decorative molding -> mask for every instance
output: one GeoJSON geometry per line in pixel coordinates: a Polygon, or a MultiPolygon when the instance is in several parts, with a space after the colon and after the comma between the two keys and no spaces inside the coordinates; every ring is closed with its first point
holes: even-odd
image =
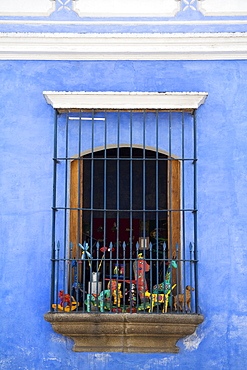
{"type": "Polygon", "coordinates": [[[184,33],[162,34],[149,33],[149,34],[134,33],[128,34],[113,33],[107,34],[51,33],[0,33],[0,60],[224,60],[247,59],[247,33],[228,33],[188,34],[184,33]]]}
{"type": "Polygon", "coordinates": [[[247,1],[245,0],[233,0],[229,1],[223,0],[200,0],[202,1],[198,1],[198,10],[202,12],[204,16],[243,16],[247,15],[247,1]]]}
{"type": "Polygon", "coordinates": [[[46,321],[50,322],[55,332],[71,338],[74,342],[73,352],[116,352],[139,353],[179,353],[179,347],[175,346],[178,340],[194,333],[198,325],[202,323],[205,318],[201,315],[192,315],[188,314],[184,315],[174,314],[130,314],[126,313],[112,314],[62,313],[48,313],[44,315],[46,321]]]}
{"type": "Polygon", "coordinates": [[[24,1],[18,0],[0,0],[0,16],[49,16],[55,9],[55,1],[51,0],[22,0],[24,1]]]}
{"type": "Polygon", "coordinates": [[[39,26],[46,25],[55,26],[53,25],[61,26],[65,25],[76,26],[93,26],[97,25],[112,26],[112,25],[119,26],[141,26],[145,25],[152,26],[193,26],[191,27],[200,26],[211,26],[209,25],[219,26],[223,25],[230,26],[239,26],[247,24],[247,20],[241,20],[237,19],[233,20],[221,20],[223,19],[215,20],[186,20],[182,21],[168,20],[149,20],[145,19],[139,20],[108,20],[110,19],[75,21],[70,20],[64,21],[58,20],[54,21],[50,20],[28,20],[30,19],[22,20],[0,19],[0,25],[32,25],[39,26]]]}
{"type": "Polygon", "coordinates": [[[181,9],[184,11],[191,9],[192,10],[196,11],[197,9],[197,5],[196,0],[182,0],[184,5],[185,6],[181,9]]]}
{"type": "Polygon", "coordinates": [[[118,0],[78,0],[73,2],[73,10],[81,17],[149,17],[171,17],[176,15],[180,11],[181,7],[180,0],[165,0],[167,1],[159,0],[124,0],[126,1],[118,0]]]}
{"type": "Polygon", "coordinates": [[[70,0],[57,0],[58,4],[57,12],[58,10],[58,12],[62,10],[66,10],[70,11],[72,9],[68,6],[70,5],[70,0]]]}
{"type": "Polygon", "coordinates": [[[158,109],[167,110],[171,109],[175,110],[184,109],[196,109],[205,102],[208,94],[204,92],[166,92],[162,93],[156,92],[89,92],[82,91],[76,92],[69,92],[52,91],[48,92],[42,92],[48,104],[51,104],[53,108],[58,109],[125,109],[129,110],[134,109],[158,109]]]}

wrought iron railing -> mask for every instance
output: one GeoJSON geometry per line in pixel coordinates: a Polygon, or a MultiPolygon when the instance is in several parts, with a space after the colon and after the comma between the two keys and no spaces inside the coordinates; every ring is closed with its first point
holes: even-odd
{"type": "Polygon", "coordinates": [[[140,111],[86,111],[72,112],[68,111],[55,112],[54,139],[54,160],[52,258],[51,311],[59,312],[118,313],[198,313],[197,254],[197,221],[196,168],[197,164],[196,147],[196,120],[194,112],[140,111]]]}

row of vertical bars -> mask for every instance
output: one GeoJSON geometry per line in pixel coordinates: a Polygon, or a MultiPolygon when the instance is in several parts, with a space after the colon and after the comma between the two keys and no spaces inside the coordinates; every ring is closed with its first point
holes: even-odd
{"type": "MultiPolygon", "coordinates": [[[[85,259],[73,259],[72,254],[73,244],[70,245],[70,253],[69,258],[63,259],[60,255],[61,244],[58,241],[55,251],[56,258],[52,261],[55,263],[55,278],[54,285],[56,298],[52,307],[57,311],[59,306],[58,298],[61,292],[59,289],[61,274],[59,264],[66,263],[70,276],[70,284],[67,290],[72,293],[75,300],[75,312],[119,312],[142,313],[147,311],[149,313],[164,313],[164,309],[155,304],[155,311],[150,310],[150,300],[155,300],[157,296],[164,295],[165,291],[173,290],[173,276],[177,283],[181,278],[181,272],[184,267],[188,272],[188,276],[187,280],[193,291],[194,271],[196,262],[195,257],[195,252],[191,243],[188,247],[189,251],[189,255],[188,259],[179,259],[180,249],[179,245],[176,245],[176,253],[172,260],[166,258],[166,246],[164,242],[162,257],[158,257],[155,251],[152,251],[152,245],[150,245],[149,255],[143,260],[138,257],[138,245],[135,246],[135,257],[129,258],[126,263],[125,252],[126,244],[122,246],[124,253],[122,260],[124,269],[129,263],[131,272],[137,261],[146,263],[151,267],[153,263],[157,263],[154,269],[160,279],[154,278],[150,274],[149,285],[147,292],[152,294],[151,298],[145,295],[141,301],[139,295],[143,294],[143,290],[136,284],[137,278],[135,273],[130,277],[115,275],[115,271],[110,273],[110,275],[106,275],[105,268],[106,264],[110,262],[110,266],[120,266],[116,262],[120,261],[116,258],[112,258],[112,242],[109,246],[110,253],[106,259],[105,254],[99,259],[99,253],[100,245],[96,246],[97,256],[93,261],[96,266],[101,266],[103,261],[102,287],[98,284],[101,278],[93,279],[88,282],[88,293],[80,287],[80,282],[78,285],[78,270],[81,265],[83,272],[82,287],[85,286],[85,273],[87,264],[92,262],[91,260],[85,259]],[[122,291],[118,290],[115,291],[116,301],[118,301],[118,297],[122,299],[122,305],[113,304],[113,300],[114,290],[109,293],[109,301],[103,295],[103,308],[100,307],[100,298],[96,298],[102,293],[107,293],[113,284],[117,285],[121,284],[122,291]],[[170,286],[167,288],[159,287],[166,279],[168,268],[170,273],[170,286]],[[160,277],[160,270],[158,265],[159,261],[168,266],[167,269],[162,269],[162,276],[160,277]],[[72,285],[72,272],[74,272],[75,283],[72,285]],[[90,305],[97,300],[98,304],[93,307],[90,305]],[[175,269],[171,264],[176,263],[175,269]],[[134,283],[135,288],[131,288],[134,283]],[[108,280],[108,284],[104,281],[108,280]],[[108,303],[107,307],[104,306],[108,303]]],[[[182,313],[196,313],[195,308],[194,300],[192,297],[192,309],[187,308],[186,301],[183,301],[179,309],[174,309],[172,305],[167,312],[182,313]]],[[[174,295],[174,301],[178,305],[181,303],[177,295],[174,295]]],[[[170,303],[170,295],[166,298],[170,303]]],[[[164,296],[161,302],[164,303],[164,296]]]]}
{"type": "MultiPolygon", "coordinates": [[[[196,114],[193,112],[193,142],[189,143],[193,146],[193,159],[185,158],[185,141],[184,137],[185,127],[185,113],[181,112],[182,156],[178,159],[181,163],[181,206],[178,210],[167,207],[166,212],[180,211],[182,215],[181,240],[182,249],[180,246],[176,247],[176,254],[175,258],[181,267],[171,274],[176,276],[177,293],[181,290],[185,293],[185,283],[181,284],[180,280],[185,281],[188,274],[190,285],[195,287],[194,300],[194,312],[198,313],[197,242],[197,161],[196,132],[196,114]],[[192,160],[193,168],[194,200],[193,208],[185,209],[185,170],[184,165],[187,160],[192,160]],[[190,259],[186,259],[188,245],[186,248],[186,219],[185,213],[189,211],[193,213],[193,241],[189,245],[190,259]],[[186,262],[189,262],[189,273],[186,267],[186,262]],[[183,260],[178,254],[180,250],[183,260]]],[[[66,114],[65,135],[65,157],[58,157],[58,114],[55,110],[54,121],[54,145],[53,194],[52,237],[52,275],[51,304],[58,301],[59,284],[61,284],[60,273],[61,261],[63,265],[63,277],[62,282],[63,290],[71,292],[72,269],[67,266],[74,261],[79,263],[81,259],[79,253],[72,258],[70,245],[68,241],[68,211],[73,209],[68,204],[68,167],[72,158],[68,150],[69,126],[69,113],[66,114]],[[64,206],[57,205],[57,174],[61,160],[66,162],[64,178],[64,206]],[[58,211],[64,212],[63,238],[63,258],[60,258],[60,240],[59,236],[56,230],[57,224],[56,220],[58,211]],[[69,280],[66,271],[69,271],[70,278],[69,280]],[[70,287],[67,285],[70,280],[70,287]]],[[[78,207],[74,208],[78,210],[77,244],[82,243],[80,217],[81,211],[90,211],[90,253],[92,256],[94,211],[98,211],[93,206],[93,191],[91,191],[90,208],[81,207],[81,168],[79,164],[78,169],[78,207]]],[[[120,213],[124,210],[120,210],[119,203],[120,196],[119,192],[120,176],[119,168],[121,112],[117,111],[117,128],[117,187],[116,228],[117,232],[116,241],[116,255],[115,262],[119,261],[119,235],[120,213]]],[[[132,122],[133,112],[130,111],[130,141],[129,145],[130,155],[130,206],[129,210],[130,218],[130,257],[136,247],[132,245],[133,214],[132,199],[132,171],[133,161],[132,122]]],[[[143,198],[142,223],[146,226],[146,210],[145,185],[146,181],[145,170],[145,164],[148,159],[146,155],[146,111],[143,111],[143,119],[142,146],[143,156],[142,161],[143,173],[143,198]]],[[[94,159],[94,147],[95,139],[94,135],[95,115],[96,111],[92,109],[91,116],[92,137],[91,148],[91,188],[94,188],[94,159]]],[[[159,181],[158,165],[159,161],[159,147],[158,143],[159,133],[159,110],[155,112],[156,133],[156,187],[159,181]]],[[[83,112],[78,113],[78,158],[73,157],[73,160],[85,160],[80,157],[82,146],[81,140],[83,112]]],[[[168,241],[168,255],[163,255],[161,259],[156,256],[156,262],[170,263],[174,258],[171,237],[168,241]]],[[[172,112],[169,112],[169,124],[168,156],[167,161],[173,161],[172,154],[172,112]]],[[[107,117],[109,113],[105,111],[104,116],[105,127],[104,132],[104,172],[106,173],[107,155],[107,117]]],[[[156,190],[156,206],[154,210],[156,223],[156,239],[158,244],[159,234],[159,195],[156,190]]],[[[106,196],[106,176],[104,176],[104,205],[103,209],[104,217],[103,229],[106,230],[107,217],[106,196]]],[[[105,270],[108,259],[104,257],[103,266],[103,288],[105,288],[105,270]]],[[[170,181],[168,191],[169,203],[171,205],[172,181],[170,181]]],[[[98,247],[95,261],[97,267],[101,261],[98,247]]],[[[130,268],[129,281],[134,280],[132,268],[130,268]]],[[[113,258],[109,258],[110,269],[111,271],[114,263],[113,258]]],[[[83,277],[84,295],[86,278],[84,268],[83,277]]],[[[128,262],[132,266],[138,255],[133,260],[131,256],[128,262]]],[[[104,232],[103,246],[107,245],[106,236],[104,232]]],[[[91,262],[90,267],[90,282],[93,272],[91,262]]],[[[146,239],[146,231],[143,225],[143,238],[146,239]]],[[[172,176],[172,167],[169,165],[170,180],[172,176]]],[[[170,221],[169,232],[172,236],[172,224],[170,221]]],[[[146,250],[144,247],[143,254],[144,261],[146,258],[146,250]]],[[[157,271],[156,285],[160,283],[157,271]]],[[[82,299],[82,311],[86,310],[82,299]]],[[[125,280],[122,286],[125,292],[125,280]]],[[[86,261],[81,261],[84,266],[86,261]]],[[[77,306],[76,311],[80,311],[77,306]]],[[[163,275],[166,272],[164,268],[163,275]]]]}

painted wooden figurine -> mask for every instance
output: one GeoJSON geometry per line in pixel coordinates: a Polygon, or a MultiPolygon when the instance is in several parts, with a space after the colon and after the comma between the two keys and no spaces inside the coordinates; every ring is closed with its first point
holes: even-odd
{"type": "Polygon", "coordinates": [[[73,297],[68,294],[64,294],[64,292],[65,291],[61,290],[58,295],[59,299],[60,297],[60,303],[58,304],[52,304],[52,308],[56,309],[55,310],[68,312],[72,310],[75,310],[78,305],[79,305],[75,300],[73,297]],[[71,301],[72,298],[72,303],[71,301]]]}
{"type": "Polygon", "coordinates": [[[162,313],[167,313],[168,304],[169,298],[171,292],[176,286],[176,284],[174,284],[171,289],[170,289],[164,294],[155,293],[151,294],[150,292],[145,292],[145,296],[149,298],[151,302],[151,306],[149,310],[149,311],[153,312],[154,305],[155,306],[163,303],[163,306],[162,313]]]}
{"type": "Polygon", "coordinates": [[[96,306],[96,295],[92,294],[89,294],[88,292],[85,302],[84,302],[87,307],[87,312],[91,312],[91,305],[96,306]]]}
{"type": "Polygon", "coordinates": [[[121,290],[121,283],[117,283],[117,281],[115,280],[110,280],[108,284],[108,288],[111,292],[112,296],[114,300],[114,305],[118,304],[117,305],[119,308],[120,306],[120,302],[123,297],[121,290]]]}
{"type": "Polygon", "coordinates": [[[130,286],[130,288],[129,292],[126,293],[129,294],[129,299],[130,305],[131,307],[135,307],[136,305],[136,285],[132,283],[130,286]]]}
{"type": "Polygon", "coordinates": [[[65,291],[61,290],[58,295],[58,296],[60,299],[60,303],[61,307],[63,307],[67,305],[68,304],[69,306],[71,301],[70,299],[70,295],[68,294],[64,294],[64,292],[65,291]]]}
{"type": "Polygon", "coordinates": [[[107,310],[110,310],[111,302],[111,290],[109,289],[101,291],[101,292],[98,297],[100,312],[104,312],[105,308],[107,310]]]}
{"type": "Polygon", "coordinates": [[[144,259],[142,255],[142,253],[138,254],[138,259],[133,264],[134,273],[136,282],[137,292],[138,293],[141,300],[142,301],[146,300],[145,299],[145,292],[148,291],[148,288],[145,276],[145,273],[149,271],[150,267],[144,259]]]}
{"type": "Polygon", "coordinates": [[[165,294],[171,289],[171,273],[172,267],[177,268],[177,264],[173,259],[169,264],[166,272],[165,279],[166,280],[161,283],[153,286],[153,293],[157,293],[161,292],[165,294]]]}

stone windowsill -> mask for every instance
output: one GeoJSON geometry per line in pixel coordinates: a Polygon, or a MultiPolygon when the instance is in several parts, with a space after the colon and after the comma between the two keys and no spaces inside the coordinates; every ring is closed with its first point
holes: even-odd
{"type": "Polygon", "coordinates": [[[192,334],[198,325],[203,322],[203,315],[177,314],[130,314],[126,313],[114,314],[106,313],[100,314],[94,313],[90,314],[86,313],[63,313],[51,312],[44,315],[45,320],[50,322],[55,332],[71,338],[75,343],[73,349],[76,352],[116,352],[149,353],[178,353],[180,348],[176,346],[177,341],[182,338],[192,334]]]}

